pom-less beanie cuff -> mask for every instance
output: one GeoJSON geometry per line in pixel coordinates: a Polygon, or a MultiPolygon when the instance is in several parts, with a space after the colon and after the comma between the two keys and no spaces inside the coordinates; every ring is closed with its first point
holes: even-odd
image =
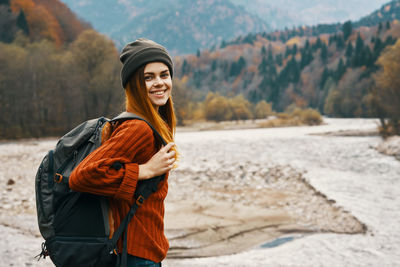
{"type": "Polygon", "coordinates": [[[173,64],[172,60],[167,51],[164,47],[148,39],[141,38],[129,44],[124,47],[120,56],[120,60],[123,64],[121,71],[121,78],[122,86],[125,88],[132,75],[142,66],[148,63],[153,62],[161,62],[167,65],[169,69],[171,77],[173,76],[173,64]]]}

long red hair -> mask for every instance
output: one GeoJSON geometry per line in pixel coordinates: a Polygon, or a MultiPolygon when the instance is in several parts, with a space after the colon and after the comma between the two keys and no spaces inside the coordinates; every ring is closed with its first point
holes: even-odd
{"type": "MultiPolygon", "coordinates": [[[[142,117],[152,124],[153,126],[160,134],[167,143],[174,142],[174,138],[176,126],[176,119],[171,95],[165,105],[159,107],[158,112],[153,106],[148,96],[144,78],[144,70],[145,66],[143,66],[137,70],[125,87],[126,103],[126,110],[142,117]]],[[[177,151],[174,145],[173,150],[177,151]]],[[[176,154],[177,159],[177,153],[176,154]]]]}

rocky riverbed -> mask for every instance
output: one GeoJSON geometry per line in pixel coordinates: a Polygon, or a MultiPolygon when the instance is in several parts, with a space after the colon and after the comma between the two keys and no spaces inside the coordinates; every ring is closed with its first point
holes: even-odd
{"type": "MultiPolygon", "coordinates": [[[[178,168],[170,174],[170,190],[166,202],[166,231],[171,247],[164,266],[378,266],[395,266],[400,260],[400,236],[396,231],[400,218],[400,162],[394,157],[381,154],[375,149],[382,140],[372,134],[376,126],[376,120],[354,119],[325,119],[325,124],[320,126],[265,129],[177,132],[177,142],[182,155],[178,168]],[[341,131],[370,134],[332,134],[341,131]]],[[[4,238],[0,242],[2,249],[0,266],[53,266],[48,259],[37,263],[32,257],[40,252],[41,237],[37,229],[35,210],[33,181],[36,169],[45,153],[55,145],[55,140],[31,140],[0,144],[0,232],[4,238]]]]}

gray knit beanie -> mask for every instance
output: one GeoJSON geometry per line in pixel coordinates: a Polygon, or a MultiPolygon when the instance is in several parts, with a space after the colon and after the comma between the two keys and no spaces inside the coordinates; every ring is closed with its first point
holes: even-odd
{"type": "Polygon", "coordinates": [[[123,64],[121,72],[122,85],[125,89],[125,87],[128,82],[137,69],[146,64],[152,62],[161,62],[167,65],[169,69],[171,77],[173,76],[173,64],[172,60],[167,51],[164,47],[157,43],[151,40],[143,38],[140,38],[135,41],[128,44],[124,47],[122,51],[120,56],[120,60],[123,64]]]}

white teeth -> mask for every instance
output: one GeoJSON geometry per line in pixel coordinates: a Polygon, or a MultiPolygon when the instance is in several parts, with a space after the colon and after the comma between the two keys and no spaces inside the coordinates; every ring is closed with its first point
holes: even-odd
{"type": "Polygon", "coordinates": [[[164,91],[155,91],[157,92],[152,92],[152,94],[159,95],[165,94],[164,93],[164,91]]]}

